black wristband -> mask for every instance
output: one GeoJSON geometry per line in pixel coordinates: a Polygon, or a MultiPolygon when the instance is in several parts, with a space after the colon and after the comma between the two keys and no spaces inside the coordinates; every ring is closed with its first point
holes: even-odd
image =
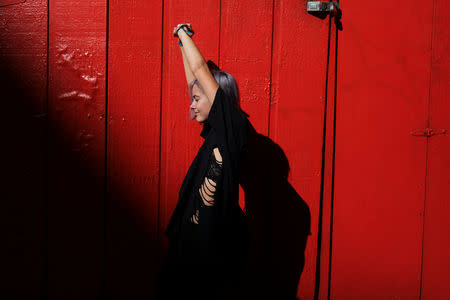
{"type": "MultiPolygon", "coordinates": [[[[188,29],[186,25],[182,25],[184,26],[180,26],[180,28],[178,28],[176,32],[177,34],[180,29],[184,29],[182,30],[185,31],[188,36],[192,38],[192,37],[194,33],[192,29],[192,31],[188,29]]],[[[182,47],[183,47],[183,45],[180,39],[178,41],[179,46],[182,47]]]]}
{"type": "Polygon", "coordinates": [[[174,33],[174,36],[178,36],[178,31],[181,29],[183,29],[191,38],[194,34],[194,32],[191,27],[190,30],[187,24],[179,24],[174,33]]]}

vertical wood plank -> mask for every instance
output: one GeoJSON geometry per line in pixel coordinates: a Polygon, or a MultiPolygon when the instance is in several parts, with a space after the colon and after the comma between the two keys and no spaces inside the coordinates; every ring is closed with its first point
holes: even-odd
{"type": "MultiPolygon", "coordinates": [[[[221,1],[220,48],[219,67],[233,76],[238,84],[241,108],[250,115],[249,120],[255,128],[257,132],[263,136],[268,136],[272,47],[273,0],[259,0],[257,1],[221,1]]],[[[261,285],[272,286],[272,280],[267,245],[268,220],[267,216],[269,208],[264,198],[266,194],[261,187],[267,185],[263,182],[267,179],[265,168],[268,165],[256,160],[257,155],[264,156],[268,147],[262,147],[262,142],[256,142],[256,145],[249,145],[247,162],[241,173],[241,186],[239,194],[241,208],[245,206],[249,221],[250,242],[244,277],[245,294],[244,298],[254,298],[267,297],[268,289],[262,289],[261,285]]],[[[287,289],[279,287],[281,291],[287,289]]],[[[262,141],[261,137],[256,141],[262,141]]]]}
{"type": "Polygon", "coordinates": [[[46,102],[47,34],[47,1],[39,0],[20,3],[25,1],[0,1],[0,89],[2,95],[0,113],[0,134],[2,138],[0,154],[2,170],[1,191],[2,203],[0,211],[1,229],[1,253],[2,279],[0,285],[0,293],[4,299],[45,299],[46,260],[45,220],[46,174],[45,158],[46,144],[46,120],[47,106],[46,102]]]}
{"type": "Polygon", "coordinates": [[[272,20],[273,0],[259,0],[257,1],[222,1],[221,12],[220,45],[220,68],[233,75],[238,83],[241,101],[241,108],[250,115],[249,119],[257,131],[266,135],[268,134],[268,125],[270,93],[270,79],[272,47],[272,20]]]}
{"type": "Polygon", "coordinates": [[[297,258],[301,274],[298,285],[298,296],[302,299],[313,299],[314,291],[317,245],[318,219],[320,198],[324,111],[328,30],[328,22],[308,14],[306,10],[306,1],[275,1],[274,18],[272,73],[272,96],[270,110],[270,123],[269,136],[284,150],[290,166],[289,183],[295,191],[296,197],[290,199],[291,204],[281,197],[273,204],[280,208],[280,213],[285,214],[289,211],[284,221],[278,216],[279,221],[284,222],[284,227],[279,228],[278,232],[286,232],[284,237],[280,235],[285,241],[284,245],[279,245],[280,261],[283,261],[282,247],[287,248],[294,242],[297,247],[297,258]],[[307,238],[308,225],[310,225],[312,235],[307,238]],[[296,227],[290,226],[288,222],[294,222],[296,227]],[[287,228],[297,231],[291,233],[287,228]],[[288,205],[292,206],[290,211],[288,205]]]}
{"type": "MultiPolygon", "coordinates": [[[[178,192],[188,169],[204,139],[199,136],[202,128],[195,120],[189,122],[188,117],[190,101],[181,54],[177,41],[172,34],[173,28],[180,23],[191,23],[195,32],[194,41],[206,60],[217,61],[218,57],[220,10],[220,1],[208,1],[182,2],[169,0],[164,2],[163,51],[162,97],[161,136],[161,167],[160,226],[160,235],[162,236],[178,199],[178,192]]],[[[162,250],[164,254],[167,249],[167,240],[164,236],[162,243],[162,250]]]]}
{"type": "Polygon", "coordinates": [[[450,295],[449,277],[450,261],[450,218],[450,207],[448,199],[448,192],[450,188],[450,182],[448,173],[450,169],[450,160],[448,155],[450,151],[450,121],[449,116],[450,108],[449,104],[450,94],[449,84],[450,80],[450,60],[448,54],[450,43],[450,14],[450,5],[449,1],[435,0],[433,10],[433,23],[431,65],[430,100],[430,108],[429,127],[435,129],[446,129],[446,134],[439,134],[428,138],[427,165],[426,194],[424,228],[423,262],[422,281],[422,300],[447,299],[450,295]]]}
{"type": "Polygon", "coordinates": [[[424,185],[426,161],[426,138],[411,135],[412,130],[426,127],[430,69],[430,45],[432,10],[432,2],[412,1],[406,6],[390,1],[379,1],[368,14],[359,1],[346,0],[340,4],[343,11],[343,30],[339,37],[336,152],[335,193],[333,216],[333,239],[331,281],[331,299],[378,299],[382,298],[419,299],[422,246],[422,235],[424,200],[424,185]]]}
{"type": "Polygon", "coordinates": [[[48,266],[49,288],[49,299],[75,299],[96,298],[101,296],[103,265],[104,221],[105,120],[106,11],[106,0],[84,1],[50,1],[49,30],[49,155],[48,211],[49,261],[48,266]]]}
{"type": "Polygon", "coordinates": [[[107,181],[108,185],[108,196],[106,204],[106,294],[109,299],[136,297],[152,299],[158,260],[158,222],[159,180],[161,76],[161,53],[162,1],[121,1],[115,0],[109,2],[108,103],[107,181]]]}

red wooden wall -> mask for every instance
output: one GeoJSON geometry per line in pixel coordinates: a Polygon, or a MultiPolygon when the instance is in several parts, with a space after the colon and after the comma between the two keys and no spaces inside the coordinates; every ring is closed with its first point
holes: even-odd
{"type": "MultiPolygon", "coordinates": [[[[0,291],[18,297],[60,299],[153,297],[155,276],[168,245],[163,232],[176,203],[179,186],[202,141],[198,123],[187,120],[189,102],[180,52],[171,31],[178,22],[192,22],[196,33],[194,38],[206,59],[210,59],[237,78],[241,94],[241,104],[257,131],[284,154],[290,165],[289,181],[280,181],[270,193],[270,205],[262,200],[264,233],[254,235],[250,266],[264,281],[249,286],[262,295],[295,295],[303,299],[444,299],[450,295],[446,270],[450,267],[449,212],[448,200],[450,160],[449,123],[449,62],[446,54],[449,44],[449,5],[443,0],[407,4],[381,0],[368,11],[358,0],[341,1],[343,31],[337,31],[333,19],[321,19],[305,12],[306,1],[172,1],[107,1],[22,1],[4,0],[0,2],[0,60],[4,108],[1,112],[4,164],[4,219],[6,253],[3,257],[8,279],[2,282],[0,291]],[[311,230],[304,252],[294,227],[309,214],[311,230]],[[448,133],[420,137],[414,132],[425,128],[446,129],[448,133]]],[[[261,149],[256,160],[261,166],[274,160],[261,149]]],[[[242,204],[248,190],[241,189],[242,204]]]]}
{"type": "Polygon", "coordinates": [[[337,63],[336,140],[330,288],[331,299],[445,299],[449,298],[448,275],[443,273],[450,263],[450,242],[448,212],[449,169],[448,149],[450,142],[448,133],[429,137],[417,135],[416,131],[426,129],[449,129],[449,66],[447,57],[449,37],[448,32],[449,24],[448,1],[409,1],[407,8],[399,2],[379,1],[371,8],[369,16],[359,1],[344,0],[341,5],[344,9],[344,30],[339,33],[337,63]]]}

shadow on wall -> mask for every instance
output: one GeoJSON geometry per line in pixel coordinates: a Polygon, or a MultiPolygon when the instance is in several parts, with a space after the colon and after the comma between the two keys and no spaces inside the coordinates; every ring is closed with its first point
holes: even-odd
{"type": "MultiPolygon", "coordinates": [[[[47,127],[47,113],[45,88],[31,81],[36,74],[22,74],[20,67],[2,59],[0,66],[0,86],[3,97],[0,113],[2,173],[2,203],[1,215],[3,252],[2,259],[3,272],[7,275],[0,285],[1,294],[11,298],[46,299],[72,299],[82,298],[87,294],[94,298],[123,299],[127,297],[151,297],[158,260],[158,241],[131,205],[133,196],[115,180],[110,180],[108,190],[114,191],[114,195],[109,194],[105,207],[105,183],[103,162],[79,147],[80,141],[76,139],[76,126],[52,121],[52,115],[47,127]],[[106,244],[106,259],[103,251],[106,244]]],[[[240,183],[245,192],[246,205],[251,237],[244,279],[246,299],[294,299],[305,262],[304,252],[310,228],[310,214],[308,206],[288,182],[289,163],[282,149],[269,138],[258,133],[251,127],[247,161],[242,170],[240,183]]],[[[104,144],[103,135],[100,140],[97,144],[104,144]]]]}
{"type": "Polygon", "coordinates": [[[288,181],[290,166],[284,151],[268,137],[260,134],[251,125],[249,137],[248,154],[246,164],[242,167],[240,183],[245,193],[246,208],[248,215],[250,238],[249,251],[244,276],[244,299],[296,299],[297,290],[300,278],[305,262],[305,252],[307,237],[310,233],[311,217],[309,207],[288,181]]]}
{"type": "Polygon", "coordinates": [[[1,179],[1,203],[0,216],[1,228],[0,239],[1,247],[0,264],[2,268],[2,273],[0,285],[0,294],[9,299],[44,299],[46,245],[45,238],[45,195],[46,191],[45,166],[45,113],[41,110],[45,103],[45,88],[42,93],[31,88],[36,86],[36,82],[30,83],[30,79],[20,75],[17,71],[22,67],[1,57],[0,62],[0,88],[1,94],[0,117],[0,127],[1,145],[0,149],[1,179]]]}
{"type": "MultiPolygon", "coordinates": [[[[87,297],[95,299],[125,299],[132,297],[150,298],[152,291],[158,256],[158,243],[152,230],[131,205],[133,195],[113,179],[108,186],[109,196],[105,202],[104,136],[98,136],[88,142],[96,145],[79,148],[84,141],[79,133],[90,130],[88,125],[75,124],[47,113],[45,78],[45,62],[43,71],[31,73],[32,67],[14,63],[3,57],[0,61],[0,86],[2,97],[0,112],[0,134],[3,142],[0,150],[2,170],[1,193],[2,204],[0,209],[2,254],[0,259],[3,274],[0,286],[0,294],[8,299],[83,299],[87,297]]],[[[75,109],[83,110],[83,103],[73,103],[75,109]]],[[[57,107],[52,110],[55,115],[59,112],[57,107]]]]}
{"type": "MultiPolygon", "coordinates": [[[[94,298],[106,296],[111,299],[151,296],[158,262],[158,241],[131,205],[134,195],[120,185],[120,181],[110,179],[108,187],[108,197],[105,203],[104,156],[91,153],[89,146],[80,147],[83,135],[76,134],[89,130],[71,122],[48,114],[46,100],[45,71],[28,74],[25,70],[34,70],[2,58],[0,65],[0,86],[3,100],[0,112],[2,175],[2,206],[0,217],[3,231],[1,235],[5,253],[2,257],[3,270],[7,275],[0,285],[0,293],[15,298],[42,299],[77,299],[89,295],[94,298]]],[[[294,299],[305,261],[304,253],[310,228],[310,214],[308,206],[288,182],[289,164],[283,150],[269,138],[258,133],[251,127],[248,158],[241,175],[241,185],[245,192],[251,239],[244,278],[248,299],[294,299]]],[[[98,136],[88,143],[96,143],[96,151],[102,154],[105,136],[98,136]]],[[[73,103],[75,109],[82,109],[82,104],[73,103]]],[[[57,108],[53,107],[53,114],[59,113],[57,108]]]]}

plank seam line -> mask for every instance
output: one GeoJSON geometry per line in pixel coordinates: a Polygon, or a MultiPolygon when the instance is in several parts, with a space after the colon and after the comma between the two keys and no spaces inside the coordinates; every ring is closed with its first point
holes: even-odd
{"type": "MultiPolygon", "coordinates": [[[[163,67],[164,33],[164,0],[162,0],[161,15],[161,35],[160,70],[160,105],[159,128],[159,142],[158,165],[158,184],[157,191],[158,195],[157,214],[157,231],[156,236],[159,247],[161,245],[160,241],[162,228],[161,221],[161,163],[162,159],[161,155],[162,135],[163,101],[163,67]]],[[[161,246],[159,249],[158,253],[161,254],[161,246]]]]}
{"type": "Polygon", "coordinates": [[[49,77],[50,72],[49,67],[49,57],[50,49],[49,45],[50,37],[49,39],[50,31],[50,0],[47,0],[47,42],[46,49],[47,53],[46,58],[46,106],[45,108],[47,112],[46,116],[45,131],[45,155],[44,159],[45,167],[45,179],[44,198],[45,196],[44,205],[44,231],[45,229],[44,238],[44,268],[43,293],[44,299],[48,299],[49,291],[48,263],[49,262],[48,253],[48,223],[49,211],[48,213],[49,205],[49,170],[48,166],[49,160],[49,77]]]}
{"type": "Polygon", "coordinates": [[[110,4],[109,0],[106,0],[106,30],[105,61],[106,59],[105,68],[105,116],[104,120],[105,124],[104,151],[105,154],[104,159],[104,205],[103,216],[104,220],[103,237],[103,263],[102,268],[101,289],[101,293],[105,298],[106,294],[106,269],[107,241],[107,214],[108,192],[108,104],[109,96],[108,91],[109,67],[109,28],[110,30],[109,21],[109,12],[110,4]]]}
{"type": "Polygon", "coordinates": [[[220,56],[221,38],[221,27],[222,9],[222,1],[220,0],[219,3],[219,27],[218,44],[218,58],[217,65],[220,69],[220,56]]]}
{"type": "Polygon", "coordinates": [[[272,10],[271,39],[270,61],[269,80],[269,92],[268,115],[267,132],[267,136],[271,137],[270,136],[270,128],[271,112],[272,92],[273,69],[273,59],[274,29],[274,25],[275,5],[275,0],[273,0],[272,3],[272,10]]]}
{"type": "MultiPolygon", "coordinates": [[[[421,255],[420,274],[419,295],[419,299],[422,299],[423,271],[424,256],[425,242],[425,227],[426,209],[427,187],[428,163],[428,153],[430,145],[430,137],[427,137],[426,140],[425,166],[424,191],[423,209],[422,226],[422,244],[421,255]]],[[[435,23],[435,10],[436,0],[433,1],[432,12],[431,39],[430,42],[430,63],[429,86],[428,106],[427,123],[427,128],[431,128],[431,115],[430,111],[431,107],[431,95],[433,63],[433,42],[435,23]]]]}

